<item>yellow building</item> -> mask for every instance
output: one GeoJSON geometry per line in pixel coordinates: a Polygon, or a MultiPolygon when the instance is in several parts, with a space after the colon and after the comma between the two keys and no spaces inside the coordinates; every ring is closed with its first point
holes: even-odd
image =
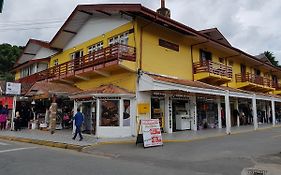
{"type": "MultiPolygon", "coordinates": [[[[81,107],[86,119],[85,129],[95,130],[95,135],[99,137],[119,137],[136,135],[138,120],[144,118],[158,118],[164,131],[169,133],[178,130],[194,130],[208,128],[220,128],[225,126],[227,134],[231,132],[231,126],[245,124],[253,124],[255,129],[262,123],[269,123],[269,118],[274,126],[276,122],[275,111],[275,102],[281,102],[280,98],[274,94],[281,93],[279,89],[280,69],[275,67],[262,55],[255,57],[233,47],[216,28],[199,31],[193,29],[170,18],[170,11],[163,6],[156,12],[138,4],[105,4],[101,5],[78,5],[50,42],[49,47],[56,50],[56,54],[52,55],[49,64],[49,68],[41,72],[28,76],[35,82],[42,79],[54,82],[70,84],[84,90],[69,97],[75,100],[74,109],[81,107]],[[236,116],[233,110],[248,115],[246,119],[236,116]],[[264,118],[260,121],[257,107],[261,106],[264,118]],[[269,117],[271,110],[273,116],[269,117]],[[36,78],[40,75],[41,79],[36,78]]],[[[25,82],[21,77],[16,76],[18,82],[25,82]]]]}

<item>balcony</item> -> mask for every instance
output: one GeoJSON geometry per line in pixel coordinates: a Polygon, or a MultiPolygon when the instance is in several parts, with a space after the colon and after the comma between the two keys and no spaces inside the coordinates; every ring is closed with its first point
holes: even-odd
{"type": "Polygon", "coordinates": [[[274,91],[275,89],[272,82],[269,78],[264,77],[249,73],[247,73],[243,75],[240,73],[241,74],[236,74],[236,78],[237,88],[247,90],[253,91],[264,92],[274,91]]]}
{"type": "Polygon", "coordinates": [[[215,85],[221,85],[231,81],[232,77],[232,67],[224,64],[211,61],[200,61],[202,62],[197,62],[193,63],[194,75],[194,79],[197,80],[210,84],[215,85]]]}
{"type": "Polygon", "coordinates": [[[26,83],[30,83],[32,84],[38,81],[44,80],[55,81],[66,81],[73,82],[77,80],[87,80],[94,76],[110,76],[110,73],[116,71],[130,71],[134,71],[136,58],[136,52],[134,47],[118,44],[119,45],[114,45],[100,50],[84,56],[64,63],[47,69],[32,75],[17,80],[17,82],[26,83]]]}

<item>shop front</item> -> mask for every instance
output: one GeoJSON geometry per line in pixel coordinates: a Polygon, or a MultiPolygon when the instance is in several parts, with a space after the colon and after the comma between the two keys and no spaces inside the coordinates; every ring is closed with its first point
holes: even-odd
{"type": "Polygon", "coordinates": [[[72,95],[71,98],[75,99],[75,107],[74,111],[80,108],[84,116],[83,132],[93,134],[98,137],[108,137],[112,138],[121,137],[126,137],[131,136],[135,134],[134,130],[135,124],[134,125],[136,115],[134,110],[135,106],[133,106],[135,103],[135,95],[131,93],[124,89],[111,85],[105,85],[95,89],[78,93],[72,95]],[[104,93],[106,88],[106,92],[111,92],[109,93],[104,93]],[[88,100],[81,100],[87,98],[88,100]],[[92,100],[88,99],[91,98],[92,100]]]}
{"type": "MultiPolygon", "coordinates": [[[[218,128],[218,105],[215,98],[209,97],[198,96],[196,101],[197,105],[197,122],[198,128],[199,130],[206,129],[211,129],[218,128]]],[[[225,115],[225,110],[222,106],[220,110],[221,114],[222,125],[224,128],[226,124],[225,115]]]]}

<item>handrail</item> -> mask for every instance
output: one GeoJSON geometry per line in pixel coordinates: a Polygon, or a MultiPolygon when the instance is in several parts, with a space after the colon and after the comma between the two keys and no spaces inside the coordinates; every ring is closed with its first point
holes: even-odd
{"type": "Polygon", "coordinates": [[[202,61],[193,63],[194,74],[199,73],[206,72],[215,74],[216,75],[224,76],[228,78],[232,78],[232,67],[221,63],[215,62],[208,60],[204,61],[202,61]]]}
{"type": "Polygon", "coordinates": [[[46,79],[57,77],[59,78],[63,76],[65,76],[69,74],[72,74],[79,70],[99,65],[104,65],[109,62],[116,60],[121,60],[136,61],[136,49],[133,47],[121,44],[117,44],[102,49],[94,52],[72,60],[49,68],[47,69],[34,74],[27,77],[24,77],[16,81],[19,82],[25,82],[32,83],[46,79]]]}
{"type": "Polygon", "coordinates": [[[235,75],[236,77],[236,82],[249,82],[264,86],[271,87],[273,87],[273,84],[271,79],[269,78],[257,75],[256,75],[248,72],[244,74],[240,73],[235,75]]]}

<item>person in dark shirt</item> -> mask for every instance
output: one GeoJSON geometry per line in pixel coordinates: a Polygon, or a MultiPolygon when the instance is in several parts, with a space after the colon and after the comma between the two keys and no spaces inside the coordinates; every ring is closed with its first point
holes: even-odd
{"type": "Polygon", "coordinates": [[[80,138],[79,141],[80,141],[84,140],[83,139],[81,132],[81,127],[83,123],[84,119],[83,115],[80,111],[80,107],[79,109],[78,107],[77,112],[74,117],[75,124],[76,128],[74,137],[72,138],[74,141],[77,135],[78,133],[80,138]]]}

